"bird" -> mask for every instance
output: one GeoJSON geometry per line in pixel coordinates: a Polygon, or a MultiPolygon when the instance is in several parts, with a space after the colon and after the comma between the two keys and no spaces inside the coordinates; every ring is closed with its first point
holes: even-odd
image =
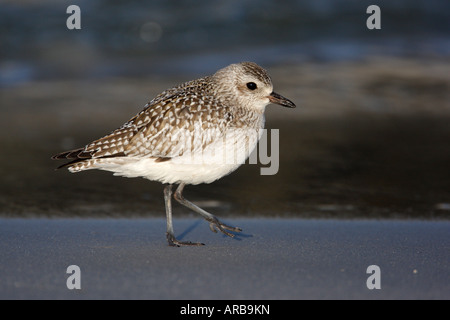
{"type": "Polygon", "coordinates": [[[103,170],[113,172],[115,176],[140,177],[165,184],[163,190],[166,215],[166,236],[169,246],[200,246],[204,243],[177,240],[175,236],[172,217],[172,197],[178,202],[202,216],[209,224],[210,230],[216,233],[219,231],[232,238],[243,229],[237,227],[233,227],[221,222],[217,217],[184,198],[183,192],[186,185],[209,184],[231,173],[244,163],[256,145],[263,132],[265,120],[264,113],[266,106],[271,103],[290,108],[297,107],[292,101],[274,92],[271,78],[266,70],[254,62],[241,62],[226,66],[211,75],[187,82],[166,90],[147,103],[141,111],[117,129],[83,147],[59,153],[50,158],[54,160],[71,160],[56,169],[66,168],[73,173],[93,169],[103,170]],[[173,185],[178,186],[173,193],[173,185]]]}

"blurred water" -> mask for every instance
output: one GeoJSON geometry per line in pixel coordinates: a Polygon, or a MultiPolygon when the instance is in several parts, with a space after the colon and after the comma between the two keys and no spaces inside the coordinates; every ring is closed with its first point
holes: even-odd
{"type": "Polygon", "coordinates": [[[381,30],[371,31],[366,28],[366,9],[373,1],[324,0],[308,1],[235,0],[219,1],[120,1],[95,0],[65,1],[44,0],[39,2],[27,1],[3,1],[0,5],[0,86],[36,79],[63,78],[94,78],[116,75],[134,75],[172,73],[202,74],[211,72],[228,63],[244,60],[253,60],[265,65],[285,63],[295,63],[307,60],[355,60],[370,55],[427,56],[448,56],[450,52],[450,1],[430,1],[413,0],[377,1],[381,9],[381,30]],[[76,3],[81,9],[81,30],[67,30],[66,25],[66,7],[76,3]]]}
{"type": "MultiPolygon", "coordinates": [[[[272,76],[277,91],[295,102],[299,108],[289,110],[270,105],[267,111],[267,128],[280,129],[280,170],[275,176],[259,176],[259,166],[245,165],[236,172],[210,185],[201,185],[187,188],[186,197],[207,206],[217,215],[240,215],[362,217],[391,217],[448,218],[450,199],[450,63],[450,2],[410,0],[376,1],[381,9],[381,30],[368,30],[366,9],[373,1],[359,0],[271,1],[267,0],[181,1],[4,0],[0,4],[0,186],[0,215],[12,216],[47,215],[66,216],[165,215],[161,184],[139,179],[117,178],[106,172],[89,172],[75,175],[53,170],[58,164],[48,159],[55,153],[82,146],[116,128],[140,111],[144,104],[161,91],[180,82],[210,73],[227,64],[244,60],[254,61],[266,67],[272,76]],[[81,7],[81,30],[68,30],[66,8],[73,3],[81,7]]],[[[187,212],[176,207],[178,213],[187,212]]]]}

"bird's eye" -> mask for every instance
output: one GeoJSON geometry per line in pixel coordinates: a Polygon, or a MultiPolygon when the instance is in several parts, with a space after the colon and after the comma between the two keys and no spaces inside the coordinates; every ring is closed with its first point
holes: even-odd
{"type": "Polygon", "coordinates": [[[254,82],[250,82],[246,84],[248,89],[253,90],[254,90],[258,87],[257,86],[254,82]]]}

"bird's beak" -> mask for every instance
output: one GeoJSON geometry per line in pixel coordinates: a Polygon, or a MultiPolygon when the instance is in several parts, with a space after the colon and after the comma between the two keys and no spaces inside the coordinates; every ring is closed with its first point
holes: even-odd
{"type": "Polygon", "coordinates": [[[270,102],[276,104],[286,107],[291,108],[295,108],[296,106],[293,102],[286,98],[274,92],[272,92],[268,97],[270,102]]]}

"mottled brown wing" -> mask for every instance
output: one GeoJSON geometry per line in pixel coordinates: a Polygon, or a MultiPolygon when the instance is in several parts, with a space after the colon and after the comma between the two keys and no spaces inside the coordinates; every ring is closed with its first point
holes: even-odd
{"type": "Polygon", "coordinates": [[[144,109],[133,121],[136,127],[140,127],[125,146],[123,152],[129,156],[148,156],[160,158],[170,158],[183,155],[186,151],[193,152],[198,151],[216,139],[224,135],[226,126],[226,117],[224,116],[227,108],[214,104],[212,98],[204,97],[200,98],[192,93],[188,94],[183,93],[171,96],[151,107],[144,109]],[[217,119],[212,122],[211,119],[217,119]]]}
{"type": "Polygon", "coordinates": [[[94,158],[118,157],[125,156],[152,157],[166,159],[181,155],[187,151],[195,152],[223,134],[226,126],[226,108],[214,104],[213,98],[204,97],[200,99],[194,94],[181,93],[160,99],[156,99],[146,105],[142,111],[122,126],[109,134],[89,144],[85,147],[61,153],[52,157],[54,159],[75,159],[63,167],[81,161],[94,158]],[[211,121],[212,117],[218,121],[211,121]]]}

